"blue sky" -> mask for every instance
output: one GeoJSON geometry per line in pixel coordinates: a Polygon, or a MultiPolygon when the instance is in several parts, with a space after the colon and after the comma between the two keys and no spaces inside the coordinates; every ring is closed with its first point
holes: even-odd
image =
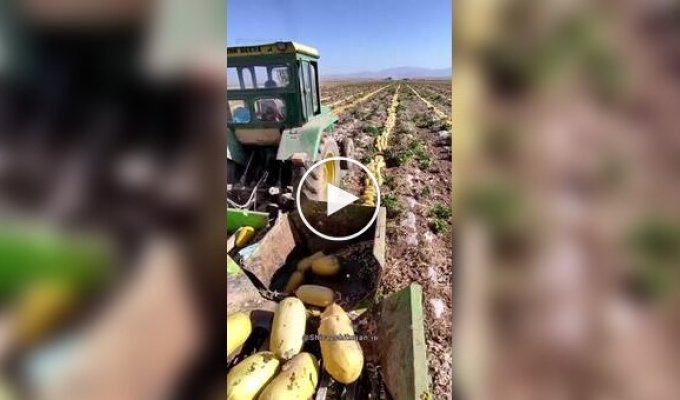
{"type": "Polygon", "coordinates": [[[452,0],[243,0],[227,0],[227,45],[244,45],[270,42],[280,40],[294,40],[317,48],[321,55],[321,73],[332,74],[379,70],[394,67],[450,68],[451,62],[452,40],[452,0]]]}

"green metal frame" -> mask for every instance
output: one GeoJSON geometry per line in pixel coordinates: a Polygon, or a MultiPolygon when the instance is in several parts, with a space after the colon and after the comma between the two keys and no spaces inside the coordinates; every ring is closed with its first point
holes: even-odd
{"type": "Polygon", "coordinates": [[[324,133],[332,130],[338,117],[334,114],[327,107],[321,106],[321,113],[308,123],[299,128],[288,129],[283,131],[277,154],[277,160],[288,160],[296,153],[306,153],[308,156],[308,160],[317,161],[318,151],[322,136],[324,133]]]}
{"type": "Polygon", "coordinates": [[[428,373],[427,352],[426,344],[422,287],[416,283],[410,286],[390,295],[380,303],[380,357],[383,374],[388,391],[396,399],[408,399],[429,400],[433,398],[430,389],[430,378],[428,373]]]}
{"type": "MultiPolygon", "coordinates": [[[[251,114],[254,115],[253,105],[256,100],[264,98],[280,98],[285,102],[287,111],[285,122],[267,122],[252,120],[246,124],[229,123],[230,128],[265,128],[278,127],[289,128],[301,126],[314,117],[306,118],[303,114],[303,107],[300,86],[300,63],[304,61],[316,63],[318,58],[299,53],[287,54],[259,55],[238,57],[228,60],[228,68],[237,67],[280,65],[289,65],[290,83],[288,87],[276,88],[240,89],[227,89],[227,100],[243,100],[248,104],[251,114]]],[[[317,101],[320,101],[320,96],[317,92],[317,101]]],[[[316,81],[318,88],[318,71],[316,81]]]]}
{"type": "Polygon", "coordinates": [[[267,225],[268,219],[268,214],[263,212],[247,211],[227,208],[226,223],[227,221],[227,233],[232,234],[241,227],[248,226],[252,227],[256,230],[262,229],[267,225]]]}

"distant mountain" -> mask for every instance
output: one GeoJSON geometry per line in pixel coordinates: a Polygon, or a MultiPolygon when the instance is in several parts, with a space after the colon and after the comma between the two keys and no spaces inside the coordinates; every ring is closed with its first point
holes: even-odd
{"type": "Polygon", "coordinates": [[[447,79],[451,78],[452,72],[452,68],[437,69],[433,69],[414,67],[399,67],[375,71],[369,71],[344,74],[337,74],[321,75],[321,79],[329,81],[338,80],[381,80],[390,77],[395,80],[404,79],[447,79]]]}

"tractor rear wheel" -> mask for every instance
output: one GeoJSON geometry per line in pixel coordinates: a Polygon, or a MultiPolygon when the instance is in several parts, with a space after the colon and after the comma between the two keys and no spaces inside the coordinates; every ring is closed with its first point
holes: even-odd
{"type": "MultiPolygon", "coordinates": [[[[349,138],[345,138],[341,144],[341,154],[342,156],[350,159],[354,159],[355,151],[354,144],[353,140],[349,138]]],[[[343,159],[340,163],[341,169],[351,171],[357,167],[354,163],[344,160],[343,159]]]]}
{"type": "MultiPolygon", "coordinates": [[[[306,172],[316,162],[307,162],[305,167],[300,167],[295,170],[294,177],[294,187],[296,192],[299,185],[302,185],[300,196],[309,200],[322,201],[326,201],[327,190],[326,189],[327,184],[331,184],[336,186],[340,185],[341,175],[340,161],[334,160],[325,163],[321,166],[311,171],[303,183],[302,178],[306,172]]],[[[333,157],[338,157],[340,153],[337,143],[331,138],[327,136],[322,138],[316,161],[333,157]]]]}

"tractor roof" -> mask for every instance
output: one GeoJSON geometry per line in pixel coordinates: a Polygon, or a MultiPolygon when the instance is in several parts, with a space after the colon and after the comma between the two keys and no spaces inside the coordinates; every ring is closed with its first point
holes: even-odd
{"type": "Polygon", "coordinates": [[[279,42],[248,46],[228,47],[227,57],[265,56],[268,55],[293,54],[302,54],[316,58],[319,58],[319,54],[316,49],[296,42],[288,41],[290,42],[279,42]]]}

